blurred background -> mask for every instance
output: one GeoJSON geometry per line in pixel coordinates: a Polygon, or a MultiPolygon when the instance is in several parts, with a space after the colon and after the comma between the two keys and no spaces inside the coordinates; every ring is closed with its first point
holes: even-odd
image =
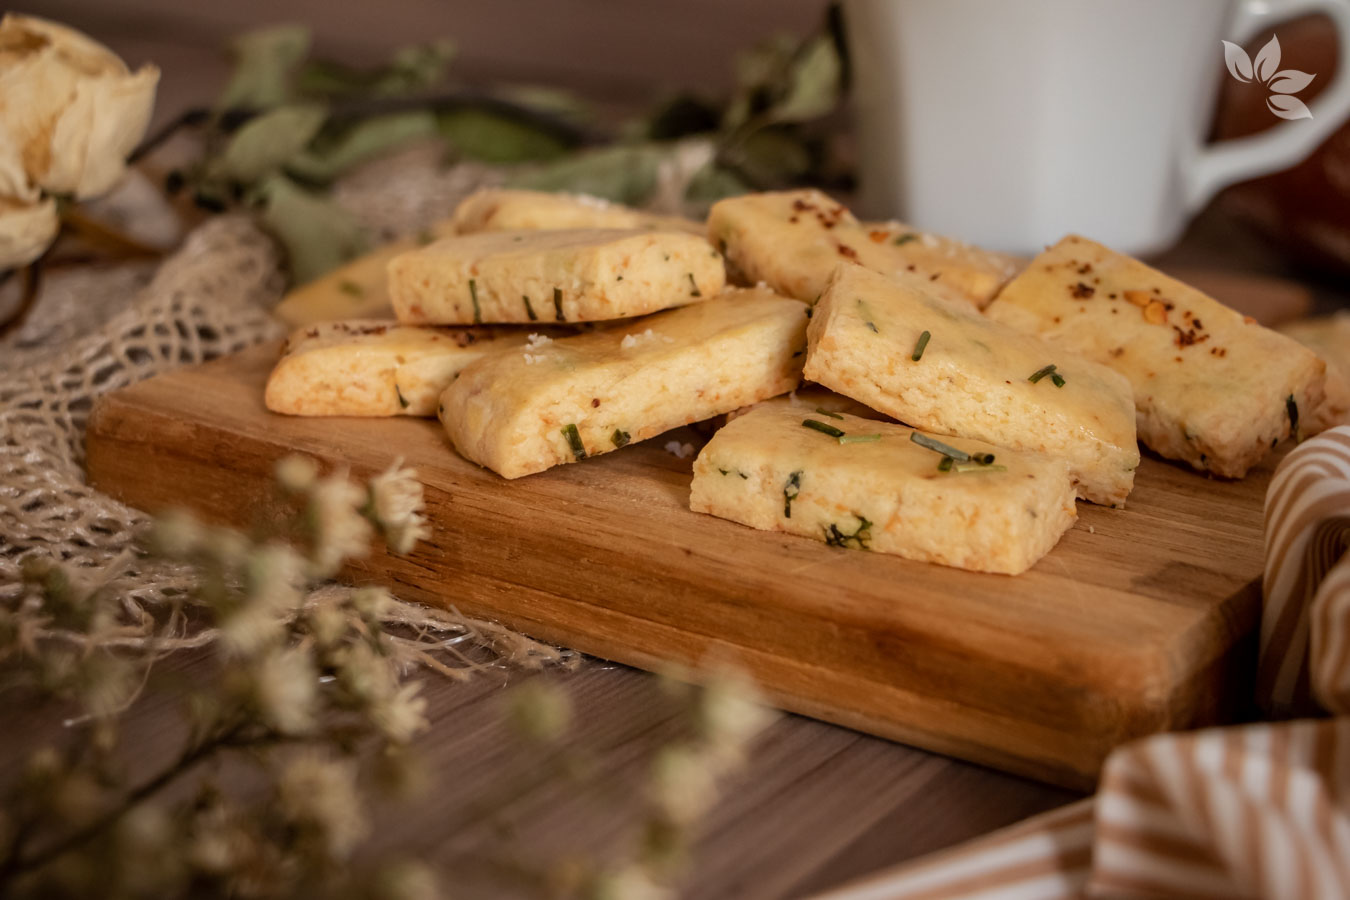
{"type": "MultiPolygon", "coordinates": [[[[712,98],[729,94],[737,82],[738,54],[783,33],[800,37],[820,30],[831,5],[824,0],[781,0],[772,4],[719,0],[686,0],[680,3],[607,0],[497,0],[491,4],[401,0],[331,3],[324,0],[246,0],[186,4],[169,0],[42,0],[29,8],[32,13],[65,21],[107,44],[133,65],[152,60],[163,70],[154,122],[164,123],[186,108],[211,104],[232,67],[224,48],[231,36],[267,24],[296,21],[312,28],[315,54],[356,66],[375,65],[400,47],[445,36],[455,43],[454,74],[458,82],[473,87],[530,84],[575,91],[603,118],[616,123],[681,94],[712,98]]],[[[1350,128],[1341,127],[1302,165],[1222,191],[1159,262],[1169,266],[1212,268],[1293,278],[1306,285],[1317,308],[1337,307],[1350,278],[1350,128]]],[[[1314,16],[1278,25],[1284,57],[1319,75],[1301,96],[1311,101],[1333,78],[1340,62],[1334,30],[1326,17],[1314,16]]],[[[1215,139],[1243,136],[1283,124],[1266,110],[1261,86],[1218,77],[1221,95],[1210,133],[1215,139]]],[[[845,114],[830,120],[831,130],[844,132],[839,152],[849,162],[851,121],[845,114]]],[[[852,182],[846,177],[825,185],[846,198],[852,182]]],[[[1269,36],[1262,34],[1248,44],[1252,56],[1269,36]]],[[[1216,47],[1212,66],[1223,67],[1216,47]]],[[[822,182],[818,172],[805,179],[822,182]]]]}
{"type": "Polygon", "coordinates": [[[316,53],[360,65],[375,65],[399,47],[444,36],[456,42],[456,73],[468,82],[486,85],[505,81],[548,85],[577,91],[594,102],[616,108],[640,108],[677,89],[724,91],[734,82],[734,54],[777,32],[806,33],[819,27],[828,4],[825,0],[777,0],[773,4],[738,0],[683,0],[677,3],[646,0],[496,0],[486,3],[398,0],[328,2],[324,0],[241,0],[183,3],[172,0],[43,0],[26,6],[28,12],[68,23],[105,42],[131,64],[152,59],[163,71],[157,115],[163,121],[177,108],[212,101],[231,66],[222,49],[231,35],[270,23],[300,22],[313,28],[316,53]]]}

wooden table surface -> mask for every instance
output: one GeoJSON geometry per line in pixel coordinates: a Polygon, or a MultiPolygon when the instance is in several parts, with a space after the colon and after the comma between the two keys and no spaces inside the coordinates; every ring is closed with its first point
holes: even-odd
{"type": "MultiPolygon", "coordinates": [[[[756,745],[747,765],[704,824],[685,893],[688,897],[753,899],[805,896],[1074,800],[1075,794],[797,716],[778,720],[756,745]]],[[[501,896],[500,883],[483,879],[463,862],[501,839],[497,827],[480,821],[468,823],[472,797],[505,766],[518,743],[504,733],[500,702],[506,683],[529,677],[558,678],[574,698],[578,727],[568,740],[587,752],[613,785],[637,784],[651,751],[667,739],[675,725],[671,715],[654,714],[657,678],[635,670],[588,659],[576,672],[538,675],[490,673],[463,684],[430,677],[424,687],[432,729],[416,741],[434,781],[417,802],[380,812],[374,846],[416,851],[452,867],[444,880],[458,898],[501,896]]],[[[124,18],[94,0],[46,0],[31,10],[87,29],[128,55],[130,62],[158,59],[166,73],[157,120],[167,117],[169,109],[212,96],[223,67],[203,47],[216,40],[214,33],[154,26],[160,10],[171,6],[143,0],[124,18]]],[[[551,783],[521,790],[508,806],[520,842],[536,859],[580,851],[604,855],[621,851],[636,807],[632,793],[601,803],[594,796],[551,783]]],[[[1224,221],[1204,215],[1166,261],[1281,274],[1280,264],[1264,249],[1224,221]]],[[[165,730],[170,699],[152,690],[135,712],[136,725],[151,742],[165,730]]],[[[0,740],[0,768],[7,768],[27,740],[0,740]]],[[[808,23],[814,16],[813,2],[792,3],[795,18],[808,23]]],[[[164,665],[191,674],[202,662],[187,656],[164,665]]],[[[757,25],[735,33],[752,37],[774,29],[757,25]]],[[[228,10],[262,8],[248,4],[217,6],[220,19],[228,10]]],[[[268,4],[269,21],[287,18],[268,4]]],[[[627,14],[609,6],[609,15],[627,14]]]]}

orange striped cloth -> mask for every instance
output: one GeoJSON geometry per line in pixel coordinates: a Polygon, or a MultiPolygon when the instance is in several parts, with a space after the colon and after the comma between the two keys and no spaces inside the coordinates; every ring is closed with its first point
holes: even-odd
{"type": "Polygon", "coordinates": [[[1081,897],[1350,898],[1350,553],[1350,427],[1342,425],[1302,444],[1282,461],[1268,489],[1265,513],[1266,549],[1257,700],[1274,715],[1332,712],[1343,716],[1153,736],[1118,748],[1107,760],[1096,796],[823,895],[830,900],[1057,900],[1081,897]]]}

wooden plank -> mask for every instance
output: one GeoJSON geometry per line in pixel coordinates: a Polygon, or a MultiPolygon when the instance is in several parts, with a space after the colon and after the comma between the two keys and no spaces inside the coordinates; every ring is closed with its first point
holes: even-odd
{"type": "Polygon", "coordinates": [[[186,504],[217,520],[245,525],[279,514],[269,487],[275,460],[296,451],[368,476],[400,456],[421,473],[435,534],[407,558],[377,553],[348,573],[355,580],[379,577],[410,599],[449,605],[597,655],[647,668],[701,662],[711,651],[735,658],[788,710],[1071,787],[1090,785],[1110,748],[1145,733],[1225,721],[1248,669],[1261,570],[1261,505],[1270,465],[1239,483],[1220,482],[1147,458],[1126,511],[1080,505],[1080,521],[1033,571],[1016,578],[968,573],[744,528],[687,510],[690,464],[663,452],[661,439],[510,483],[454,455],[434,422],[410,420],[295,419],[271,415],[261,405],[262,385],[277,349],[271,344],[210,364],[162,376],[104,397],[89,426],[88,466],[94,486],[145,510],[186,504]]]}

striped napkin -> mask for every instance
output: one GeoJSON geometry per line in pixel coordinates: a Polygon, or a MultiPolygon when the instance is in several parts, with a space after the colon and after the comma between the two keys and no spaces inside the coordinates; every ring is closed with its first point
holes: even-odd
{"type": "Polygon", "coordinates": [[[983,900],[1055,900],[1088,896],[1225,898],[1350,898],[1350,553],[1350,426],[1340,426],[1301,444],[1282,461],[1268,489],[1265,512],[1266,561],[1256,700],[1273,716],[1336,714],[1340,716],[1153,736],[1119,747],[1106,761],[1097,795],[827,894],[828,900],[928,900],[977,897],[983,900]]]}

